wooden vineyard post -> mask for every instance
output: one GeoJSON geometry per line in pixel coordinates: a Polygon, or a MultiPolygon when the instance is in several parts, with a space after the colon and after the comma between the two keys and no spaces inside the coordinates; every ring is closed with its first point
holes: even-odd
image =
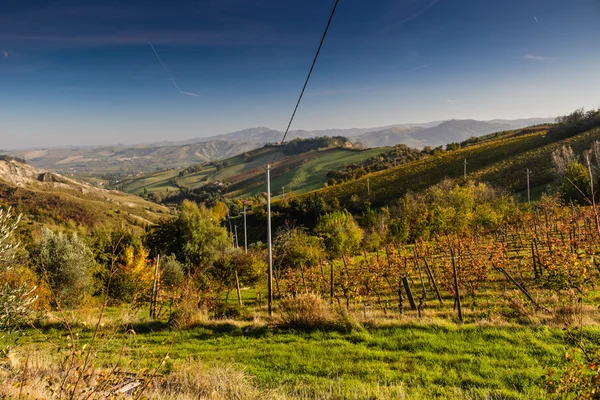
{"type": "Polygon", "coordinates": [[[422,274],[421,268],[419,263],[418,262],[418,258],[416,250],[416,244],[415,242],[415,246],[413,249],[414,251],[415,263],[417,267],[419,274],[420,281],[422,288],[422,294],[420,298],[419,297],[418,311],[418,315],[420,319],[422,316],[422,309],[424,308],[426,297],[426,289],[422,274]]]}
{"type": "Polygon", "coordinates": [[[434,289],[436,293],[436,297],[437,297],[441,305],[443,305],[443,301],[434,277],[427,260],[428,259],[424,258],[424,262],[426,269],[426,271],[432,283],[434,289]]]}
{"type": "Polygon", "coordinates": [[[502,273],[503,273],[507,280],[513,283],[527,298],[536,308],[541,309],[548,313],[551,313],[550,310],[536,302],[526,289],[520,284],[504,269],[500,267],[493,265],[494,268],[502,273]]]}
{"type": "Polygon", "coordinates": [[[334,266],[333,261],[330,261],[330,300],[331,304],[333,304],[334,296],[334,266]]]}
{"type": "Polygon", "coordinates": [[[398,304],[400,315],[403,315],[404,311],[403,295],[402,290],[402,285],[399,281],[398,286],[398,294],[399,306],[398,304]]]}
{"type": "Polygon", "coordinates": [[[407,275],[402,278],[403,285],[412,310],[414,311],[418,310],[411,290],[407,275]]]}
{"type": "Polygon", "coordinates": [[[463,317],[459,290],[458,277],[456,264],[455,255],[453,248],[451,247],[450,249],[452,261],[453,269],[454,282],[455,292],[456,298],[455,296],[456,305],[457,305],[459,321],[462,323],[463,321],[463,317]]]}
{"type": "Polygon", "coordinates": [[[538,271],[538,267],[537,267],[535,251],[533,242],[532,244],[531,242],[531,249],[533,265],[534,273],[536,282],[537,281],[539,281],[540,275],[540,271],[538,271]]]}
{"type": "Polygon", "coordinates": [[[150,318],[156,318],[156,303],[157,303],[159,283],[158,284],[159,276],[159,269],[160,253],[156,260],[154,273],[152,293],[151,297],[150,306],[150,318]]]}

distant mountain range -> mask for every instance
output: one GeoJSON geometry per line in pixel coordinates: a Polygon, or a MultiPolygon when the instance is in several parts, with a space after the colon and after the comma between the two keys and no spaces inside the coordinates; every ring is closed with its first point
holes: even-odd
{"type": "MultiPolygon", "coordinates": [[[[284,132],[264,127],[256,127],[230,133],[208,137],[148,144],[93,147],[76,147],[12,151],[8,154],[26,159],[29,163],[42,168],[66,173],[89,174],[113,173],[121,175],[135,175],[145,172],[183,167],[193,164],[217,160],[233,156],[270,143],[276,143],[282,139],[284,132]]],[[[290,131],[286,140],[300,139],[322,136],[345,136],[355,143],[359,142],[369,147],[391,146],[398,144],[405,144],[411,147],[421,148],[427,146],[435,147],[452,142],[461,142],[473,136],[480,136],[495,132],[522,128],[528,126],[552,122],[553,118],[530,118],[532,119],[479,121],[473,120],[462,120],[436,121],[418,124],[402,124],[371,128],[330,129],[324,130],[298,130],[290,131]]]]}
{"type": "MultiPolygon", "coordinates": [[[[473,136],[480,136],[495,132],[518,129],[528,126],[553,122],[553,118],[532,118],[528,119],[508,120],[499,119],[488,121],[466,120],[433,121],[419,124],[400,124],[383,127],[317,130],[295,130],[288,133],[287,139],[302,138],[300,139],[322,136],[344,136],[355,142],[359,142],[369,147],[376,147],[405,144],[411,147],[421,148],[427,146],[433,147],[453,142],[461,142],[473,136]]],[[[284,132],[264,127],[256,127],[226,134],[204,138],[190,139],[186,143],[194,143],[213,140],[221,140],[231,142],[241,142],[262,144],[280,141],[284,132]]]]}

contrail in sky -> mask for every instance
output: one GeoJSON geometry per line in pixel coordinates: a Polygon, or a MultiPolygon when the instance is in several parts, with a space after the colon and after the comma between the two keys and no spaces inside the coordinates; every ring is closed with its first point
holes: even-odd
{"type": "Polygon", "coordinates": [[[418,17],[422,14],[428,10],[437,3],[438,3],[439,0],[433,0],[433,1],[420,11],[415,13],[412,15],[404,19],[397,23],[389,25],[380,30],[379,33],[384,33],[388,32],[405,23],[418,17]]]}
{"type": "Polygon", "coordinates": [[[179,86],[174,78],[171,74],[166,66],[156,51],[151,42],[149,42],[149,44],[157,58],[167,74],[175,88],[177,89],[180,94],[195,97],[201,97],[201,95],[191,92],[187,92],[182,90],[179,86]]]}
{"type": "Polygon", "coordinates": [[[533,17],[537,24],[538,23],[539,25],[539,22],[536,16],[533,17]]]}

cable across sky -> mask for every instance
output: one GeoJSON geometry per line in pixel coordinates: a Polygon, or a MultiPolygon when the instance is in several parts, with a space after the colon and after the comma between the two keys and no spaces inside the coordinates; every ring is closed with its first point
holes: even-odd
{"type": "MultiPolygon", "coordinates": [[[[317,50],[311,66],[295,107],[282,139],[280,143],[283,144],[288,133],[297,111],[309,81],[318,58],[322,47],[330,27],[331,23],[339,2],[339,0],[336,0],[335,2],[328,21],[317,50]]],[[[280,151],[278,151],[274,157],[273,162],[277,161],[280,151]]]]}

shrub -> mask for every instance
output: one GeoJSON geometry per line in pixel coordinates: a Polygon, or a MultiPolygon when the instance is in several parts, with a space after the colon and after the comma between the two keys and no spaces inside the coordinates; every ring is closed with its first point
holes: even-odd
{"type": "Polygon", "coordinates": [[[75,234],[69,235],[58,233],[45,229],[41,241],[32,249],[32,260],[45,278],[54,295],[57,306],[70,308],[78,306],[90,288],[91,279],[91,270],[95,264],[93,254],[84,241],[75,234]]]}
{"type": "Polygon", "coordinates": [[[21,215],[14,217],[11,212],[11,207],[7,210],[0,209],[0,267],[4,265],[14,258],[14,251],[19,246],[18,242],[12,241],[12,236],[18,225],[21,219],[21,215]]]}
{"type": "Polygon", "coordinates": [[[184,265],[178,261],[172,253],[171,255],[166,256],[160,260],[160,286],[165,289],[169,291],[173,290],[182,284],[185,278],[184,265]]]}
{"type": "Polygon", "coordinates": [[[591,199],[590,180],[586,167],[577,161],[574,161],[569,164],[565,173],[561,187],[561,193],[565,201],[572,200],[580,204],[586,204],[587,200],[591,199]]]}
{"type": "Polygon", "coordinates": [[[363,232],[356,222],[351,214],[346,211],[337,211],[320,217],[315,231],[323,237],[325,246],[331,258],[338,258],[345,254],[350,254],[358,249],[363,238],[363,232]]]}
{"type": "Polygon", "coordinates": [[[132,246],[126,248],[121,256],[109,287],[109,294],[112,299],[120,300],[126,302],[143,302],[149,300],[152,288],[153,276],[154,269],[152,264],[148,259],[149,251],[141,246],[136,249],[132,246]]]}
{"type": "Polygon", "coordinates": [[[11,331],[25,324],[33,315],[32,304],[37,300],[37,296],[34,295],[35,287],[31,288],[25,285],[14,286],[4,282],[0,287],[0,330],[6,330],[11,331]]]}
{"type": "Polygon", "coordinates": [[[281,312],[281,321],[282,325],[293,328],[308,329],[325,328],[334,326],[336,322],[335,314],[329,305],[324,301],[320,295],[312,293],[300,294],[294,297],[287,297],[282,299],[280,304],[281,312]]]}
{"type": "Polygon", "coordinates": [[[5,211],[0,208],[0,330],[12,330],[26,323],[32,315],[33,311],[33,303],[37,300],[37,296],[33,293],[36,289],[36,285],[30,285],[26,282],[19,282],[13,275],[14,270],[9,263],[10,263],[14,256],[14,250],[18,247],[18,243],[11,240],[14,232],[20,220],[20,216],[14,218],[11,213],[11,210],[5,211]]]}
{"type": "Polygon", "coordinates": [[[171,313],[168,320],[169,326],[173,329],[178,330],[191,328],[207,320],[208,318],[206,309],[200,306],[200,299],[196,296],[191,294],[183,297],[183,299],[171,313]]]}

